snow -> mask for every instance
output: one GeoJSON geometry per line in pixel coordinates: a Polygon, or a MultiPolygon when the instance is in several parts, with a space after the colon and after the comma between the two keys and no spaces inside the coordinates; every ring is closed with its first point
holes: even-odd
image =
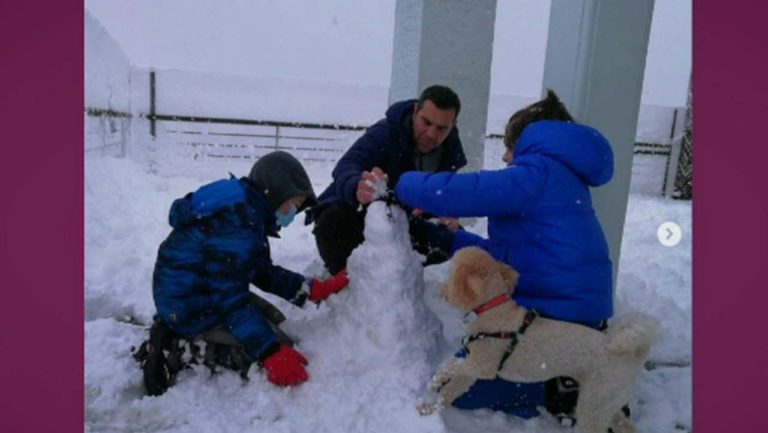
{"type": "MultiPolygon", "coordinates": [[[[140,371],[129,352],[141,343],[154,310],[151,295],[151,274],[157,247],[168,233],[167,214],[171,201],[204,183],[227,175],[227,171],[244,176],[251,163],[234,164],[217,172],[191,160],[176,162],[187,176],[165,176],[153,173],[143,160],[88,154],[86,162],[86,430],[90,432],[182,432],[193,431],[240,432],[253,431],[290,432],[419,432],[522,431],[548,433],[563,429],[548,414],[529,421],[487,411],[464,412],[449,407],[438,415],[419,417],[415,407],[427,398],[426,384],[439,362],[457,349],[466,328],[462,314],[437,297],[438,289],[446,277],[449,263],[421,269],[417,256],[407,245],[404,216],[397,208],[388,212],[380,202],[373,205],[366,224],[366,242],[353,253],[349,263],[350,286],[321,305],[298,308],[260,291],[289,316],[284,328],[299,339],[298,347],[310,360],[310,381],[293,389],[272,387],[254,365],[248,382],[229,370],[213,376],[202,365],[180,373],[178,384],[160,397],[143,396],[140,371]]],[[[645,311],[661,321],[664,339],[653,349],[652,359],[661,363],[690,363],[691,354],[691,203],[670,200],[636,191],[630,194],[616,299],[618,314],[632,310],[645,311]],[[665,220],[680,223],[685,236],[675,248],[663,247],[656,239],[656,227],[665,220]]],[[[660,368],[643,372],[632,408],[639,432],[672,432],[691,427],[691,368],[685,366],[660,368]]],[[[324,275],[310,227],[301,225],[300,218],[281,233],[282,239],[270,241],[275,263],[307,275],[324,275]]],[[[307,169],[317,193],[330,182],[330,166],[307,164],[307,169]]],[[[487,223],[481,219],[469,225],[469,230],[485,235],[487,223]]]]}

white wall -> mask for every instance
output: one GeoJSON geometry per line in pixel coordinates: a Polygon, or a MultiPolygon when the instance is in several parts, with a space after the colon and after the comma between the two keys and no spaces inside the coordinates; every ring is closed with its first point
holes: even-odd
{"type": "MultiPolygon", "coordinates": [[[[125,113],[131,113],[131,68],[128,58],[114,39],[90,14],[86,12],[85,21],[85,90],[85,104],[88,109],[109,110],[125,113]]],[[[130,136],[130,118],[124,117],[86,116],[85,123],[86,138],[85,143],[86,151],[121,155],[125,153],[130,136]]]]}
{"type": "Polygon", "coordinates": [[[120,111],[130,111],[130,61],[118,43],[110,34],[90,13],[86,12],[85,19],[85,61],[86,87],[85,101],[87,107],[109,108],[120,111]]]}

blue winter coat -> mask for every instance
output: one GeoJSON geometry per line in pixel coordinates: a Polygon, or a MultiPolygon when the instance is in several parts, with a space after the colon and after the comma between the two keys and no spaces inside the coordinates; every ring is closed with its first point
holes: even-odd
{"type": "MultiPolygon", "coordinates": [[[[411,119],[416,99],[396,102],[386,112],[386,117],[367,129],[364,135],[357,140],[338,162],[332,173],[333,181],[318,198],[319,204],[315,212],[333,203],[344,202],[357,206],[356,189],[363,171],[369,171],[376,166],[382,169],[388,176],[388,187],[393,188],[402,173],[406,171],[415,170],[414,159],[416,148],[412,138],[412,123],[411,119]]],[[[442,144],[443,151],[437,171],[455,171],[467,164],[458,132],[455,126],[442,144]]]]}
{"type": "Polygon", "coordinates": [[[248,301],[249,283],[288,300],[301,303],[304,299],[300,290],[305,278],[301,275],[272,264],[267,236],[277,237],[278,226],[273,212],[269,211],[265,197],[253,188],[246,178],[238,179],[233,177],[208,184],[182,198],[175,200],[170,210],[169,221],[173,230],[159,248],[153,278],[153,296],[158,313],[173,330],[183,335],[192,336],[222,324],[242,343],[254,358],[275,341],[275,333],[269,324],[248,301]]]}
{"type": "Polygon", "coordinates": [[[613,155],[610,145],[602,135],[590,127],[573,123],[550,121],[541,121],[529,125],[518,139],[511,164],[505,169],[462,174],[444,173],[435,174],[412,172],[403,174],[396,188],[397,197],[406,204],[440,215],[459,217],[488,216],[488,240],[460,229],[453,240],[452,253],[465,246],[478,246],[486,250],[498,260],[508,263],[521,274],[513,297],[524,307],[537,309],[542,315],[562,320],[593,324],[612,316],[612,266],[605,237],[593,209],[589,187],[603,185],[611,179],[613,172],[613,155]]]}

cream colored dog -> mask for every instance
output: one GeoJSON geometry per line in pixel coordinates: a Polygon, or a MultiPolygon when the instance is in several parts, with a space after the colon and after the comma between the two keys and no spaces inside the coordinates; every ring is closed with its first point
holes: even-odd
{"type": "Polygon", "coordinates": [[[476,311],[478,317],[470,326],[470,336],[464,339],[469,353],[466,358],[452,358],[441,367],[430,385],[431,389],[438,392],[438,401],[421,405],[418,411],[425,416],[451,403],[479,379],[492,379],[497,377],[516,382],[540,382],[554,377],[563,376],[574,378],[580,385],[576,411],[577,422],[585,433],[606,433],[610,427],[614,433],[634,432],[634,424],[621,412],[621,407],[629,402],[637,378],[657,333],[657,322],[649,316],[637,314],[622,324],[613,324],[606,333],[575,324],[536,316],[514,302],[510,297],[518,277],[518,273],[506,264],[495,260],[482,249],[470,247],[458,251],[455,255],[450,277],[442,290],[442,297],[459,309],[476,311]]]}

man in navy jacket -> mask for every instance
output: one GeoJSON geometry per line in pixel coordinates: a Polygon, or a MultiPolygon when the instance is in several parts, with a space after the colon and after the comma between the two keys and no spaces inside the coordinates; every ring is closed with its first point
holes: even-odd
{"type": "MultiPolygon", "coordinates": [[[[363,242],[365,206],[377,198],[379,192],[374,189],[378,181],[386,181],[387,187],[392,189],[403,172],[414,170],[428,172],[455,171],[467,164],[455,121],[460,111],[460,100],[454,91],[445,86],[435,85],[425,89],[417,100],[407,100],[394,103],[386,112],[386,117],[367,129],[364,135],[357,140],[339,161],[333,171],[333,183],[318,197],[319,203],[308,213],[307,222],[315,221],[314,233],[320,255],[331,274],[335,274],[345,269],[347,260],[353,249],[363,242]]],[[[447,259],[447,252],[432,251],[432,257],[428,256],[428,263],[447,259]]],[[[416,225],[422,226],[426,222],[417,217],[411,217],[417,220],[416,225]]],[[[429,248],[420,249],[416,241],[417,250],[425,254],[429,248]]],[[[455,220],[448,220],[447,224],[457,225],[455,220]]],[[[416,237],[411,223],[411,235],[416,237]]]]}

